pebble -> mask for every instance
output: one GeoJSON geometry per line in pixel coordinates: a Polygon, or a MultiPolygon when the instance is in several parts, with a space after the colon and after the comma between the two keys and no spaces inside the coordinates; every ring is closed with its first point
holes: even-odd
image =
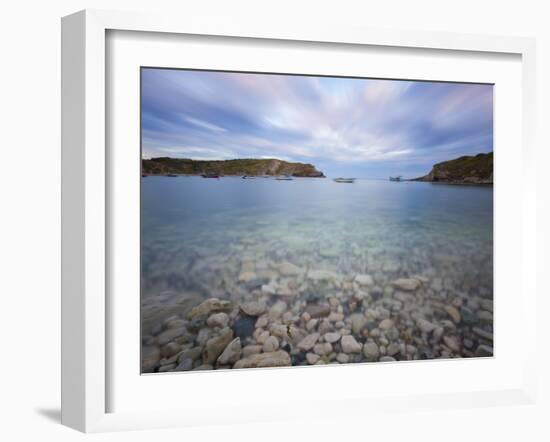
{"type": "Polygon", "coordinates": [[[203,352],[203,363],[208,364],[213,364],[224,350],[229,343],[233,340],[233,332],[230,328],[226,328],[221,331],[219,336],[212,338],[207,341],[206,346],[203,352]]]}
{"type": "Polygon", "coordinates": [[[312,333],[306,337],[298,343],[298,348],[302,349],[300,350],[308,351],[312,349],[316,343],[320,336],[320,334],[318,333],[312,333]]]}
{"type": "Polygon", "coordinates": [[[285,311],[286,311],[287,307],[286,303],[282,301],[277,301],[269,310],[268,314],[269,320],[273,321],[279,319],[285,311]]]}
{"type": "Polygon", "coordinates": [[[260,345],[249,345],[243,348],[242,349],[242,357],[245,358],[254,354],[259,354],[262,350],[262,346],[260,345]]]}
{"type": "Polygon", "coordinates": [[[166,372],[174,370],[176,368],[176,364],[174,363],[172,364],[164,365],[160,367],[159,366],[158,372],[166,372]]]}
{"type": "Polygon", "coordinates": [[[277,287],[272,284],[263,284],[261,287],[262,294],[263,293],[269,295],[275,295],[277,292],[277,287]]]}
{"type": "Polygon", "coordinates": [[[371,276],[367,274],[357,274],[355,278],[355,282],[356,282],[360,285],[373,285],[374,283],[372,276],[371,276]]]}
{"type": "Polygon", "coordinates": [[[243,340],[249,337],[254,333],[255,327],[255,321],[254,317],[251,317],[247,315],[247,316],[237,318],[232,325],[232,329],[235,335],[236,336],[243,340]]]}
{"type": "Polygon", "coordinates": [[[349,362],[350,360],[350,356],[344,353],[340,353],[336,356],[336,360],[340,363],[342,363],[344,364],[349,362]]]}
{"type": "Polygon", "coordinates": [[[425,333],[431,333],[436,327],[435,325],[425,319],[420,319],[417,321],[417,325],[420,330],[425,333]]]}
{"type": "Polygon", "coordinates": [[[442,327],[436,327],[433,332],[433,337],[435,341],[435,342],[439,342],[439,341],[442,337],[444,333],[444,328],[442,327]]]}
{"type": "Polygon", "coordinates": [[[401,290],[408,291],[414,291],[421,285],[421,281],[415,278],[400,278],[392,282],[393,286],[401,290]]]}
{"type": "Polygon", "coordinates": [[[217,360],[217,365],[227,365],[235,363],[236,361],[240,359],[242,350],[241,345],[241,341],[239,337],[237,337],[228,344],[217,360]]]}
{"type": "Polygon", "coordinates": [[[241,304],[240,306],[240,310],[246,315],[256,317],[262,315],[266,310],[266,306],[264,303],[255,301],[249,301],[251,302],[246,302],[241,304]]]}
{"type": "Polygon", "coordinates": [[[238,281],[241,282],[248,282],[256,278],[257,278],[257,276],[254,272],[250,271],[243,271],[245,272],[240,273],[238,277],[238,281]]]}
{"type": "Polygon", "coordinates": [[[207,316],[212,312],[225,310],[230,308],[230,302],[225,300],[221,300],[217,298],[211,298],[204,301],[200,304],[192,309],[189,315],[191,319],[200,316],[207,316]]]}
{"type": "Polygon", "coordinates": [[[324,340],[329,343],[334,343],[340,340],[341,336],[339,333],[333,332],[329,332],[324,335],[324,340]]]}
{"type": "Polygon", "coordinates": [[[484,344],[480,344],[482,345],[479,345],[475,352],[475,356],[478,357],[489,357],[493,356],[493,347],[484,344]]]}
{"type": "Polygon", "coordinates": [[[315,344],[313,348],[313,352],[318,355],[322,356],[330,354],[332,351],[332,346],[330,343],[324,342],[326,343],[319,343],[315,344]]]}
{"type": "Polygon", "coordinates": [[[158,364],[160,360],[161,356],[161,352],[159,347],[155,346],[144,346],[141,351],[142,363],[142,371],[147,372],[153,370],[158,364]]]}
{"type": "Polygon", "coordinates": [[[269,321],[268,317],[264,315],[258,318],[255,324],[255,328],[263,328],[267,326],[269,322],[269,321]]]}
{"type": "Polygon", "coordinates": [[[360,353],[362,348],[362,345],[356,341],[354,337],[351,335],[346,335],[341,338],[341,342],[340,342],[342,350],[345,353],[360,353]]]}
{"type": "Polygon", "coordinates": [[[163,358],[168,358],[175,355],[180,352],[182,348],[180,344],[173,342],[171,342],[167,344],[161,349],[161,354],[163,358]]]}
{"type": "Polygon", "coordinates": [[[318,354],[312,353],[307,353],[306,355],[306,359],[309,364],[312,365],[316,364],[319,361],[320,357],[318,354]]]}
{"type": "Polygon", "coordinates": [[[386,349],[386,353],[391,356],[393,356],[399,353],[400,352],[400,348],[399,344],[395,343],[392,343],[388,345],[386,349]]]}
{"type": "Polygon", "coordinates": [[[167,322],[166,325],[167,328],[180,328],[186,325],[187,321],[180,319],[172,319],[172,320],[167,322]]]}
{"type": "Polygon", "coordinates": [[[385,331],[389,330],[394,327],[394,322],[390,319],[384,319],[379,323],[378,328],[385,331]]]}
{"type": "Polygon", "coordinates": [[[380,358],[380,362],[392,362],[397,360],[394,357],[390,356],[383,356],[380,358]]]}
{"type": "Polygon", "coordinates": [[[481,337],[488,340],[493,341],[493,334],[490,332],[488,332],[478,327],[473,327],[472,330],[472,332],[481,337]]]}
{"type": "Polygon", "coordinates": [[[279,343],[278,339],[274,336],[269,336],[265,341],[262,348],[264,352],[271,352],[276,351],[279,347],[279,343]]]}
{"type": "Polygon", "coordinates": [[[280,264],[278,268],[281,275],[286,276],[296,276],[301,274],[305,272],[302,269],[295,265],[287,261],[285,261],[280,264]]]}
{"type": "Polygon", "coordinates": [[[178,364],[175,368],[176,371],[188,371],[192,370],[193,366],[193,361],[191,358],[187,357],[182,359],[178,363],[178,364]]]}
{"type": "Polygon", "coordinates": [[[211,315],[207,320],[207,325],[211,327],[218,327],[223,328],[227,326],[229,322],[229,317],[226,313],[222,312],[218,313],[216,313],[211,315]]]}
{"type": "Polygon", "coordinates": [[[325,317],[329,315],[330,313],[330,306],[327,304],[311,304],[306,307],[305,311],[309,314],[311,318],[316,318],[325,317]]]}
{"type": "Polygon", "coordinates": [[[443,307],[446,312],[451,318],[455,324],[457,324],[461,322],[461,317],[460,313],[456,307],[450,305],[443,307]]]}
{"type": "Polygon", "coordinates": [[[493,315],[491,312],[483,310],[481,310],[477,312],[477,318],[481,321],[488,323],[492,323],[493,321],[493,315]]]}
{"type": "Polygon", "coordinates": [[[253,354],[236,362],[232,367],[236,369],[243,368],[270,367],[287,366],[291,365],[291,360],[290,355],[286,352],[282,350],[277,351],[268,353],[253,354]]]}
{"type": "Polygon", "coordinates": [[[170,328],[166,330],[157,336],[156,340],[158,345],[162,346],[179,337],[186,334],[188,332],[186,327],[179,327],[177,328],[170,328]]]}
{"type": "Polygon", "coordinates": [[[201,355],[202,351],[201,347],[197,346],[184,351],[178,355],[178,363],[181,363],[182,360],[186,358],[190,358],[194,361],[198,359],[201,355]]]}
{"type": "Polygon", "coordinates": [[[256,339],[257,343],[262,345],[267,341],[270,336],[270,332],[268,331],[261,331],[257,337],[256,339]]]}
{"type": "Polygon", "coordinates": [[[449,336],[445,336],[444,335],[443,340],[446,346],[450,348],[452,351],[457,353],[460,352],[460,345],[457,338],[455,337],[449,336]]]}
{"type": "Polygon", "coordinates": [[[310,331],[314,329],[317,325],[319,321],[318,319],[311,319],[307,322],[306,326],[306,330],[310,331]]]}
{"type": "Polygon", "coordinates": [[[343,313],[331,312],[328,317],[328,320],[332,322],[336,322],[343,321],[345,317],[343,313]]]}
{"type": "Polygon", "coordinates": [[[363,353],[365,357],[366,357],[368,361],[375,361],[378,359],[379,353],[379,349],[377,344],[373,342],[366,342],[363,348],[363,353]]]}
{"type": "Polygon", "coordinates": [[[327,280],[335,280],[339,279],[339,275],[336,273],[331,271],[325,270],[311,270],[307,273],[307,277],[312,280],[316,281],[327,280]]]}
{"type": "Polygon", "coordinates": [[[367,324],[367,320],[365,316],[361,313],[355,313],[350,316],[350,317],[352,328],[353,333],[358,335],[366,324],[367,324]]]}

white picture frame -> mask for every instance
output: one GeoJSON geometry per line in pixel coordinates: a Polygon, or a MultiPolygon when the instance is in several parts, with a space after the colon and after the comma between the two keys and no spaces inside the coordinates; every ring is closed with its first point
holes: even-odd
{"type": "MultiPolygon", "coordinates": [[[[109,412],[108,397],[110,389],[108,328],[111,321],[108,296],[109,280],[109,256],[107,244],[111,241],[107,220],[111,209],[110,205],[106,121],[108,117],[106,69],[107,55],[106,34],[110,31],[136,31],[169,34],[268,39],[287,42],[336,43],[343,45],[365,45],[383,48],[424,49],[473,52],[481,56],[488,53],[511,54],[521,57],[522,94],[521,149],[524,175],[534,168],[535,40],[525,38],[348,28],[341,26],[328,27],[311,24],[297,29],[281,23],[275,24],[238,22],[217,23],[189,18],[154,16],[150,14],[87,10],[63,18],[62,25],[62,342],[62,424],[87,432],[208,424],[208,418],[197,412],[194,416],[177,409],[145,412],[109,412]]],[[[393,392],[378,399],[375,407],[372,402],[344,398],[339,402],[342,413],[348,413],[353,402],[353,413],[363,414],[382,409],[389,411],[493,405],[508,403],[533,403],[535,395],[535,364],[528,342],[521,357],[524,364],[520,381],[499,389],[407,396],[393,392]]],[[[534,211],[536,194],[534,181],[524,180],[521,192],[521,224],[513,234],[521,235],[521,304],[524,314],[522,318],[535,317],[536,293],[533,259],[536,244],[534,211]]],[[[245,418],[252,421],[289,417],[303,418],[324,413],[319,400],[311,410],[289,406],[287,410],[268,406],[245,418]]],[[[535,323],[523,320],[522,327],[526,336],[535,336],[535,323]]]]}

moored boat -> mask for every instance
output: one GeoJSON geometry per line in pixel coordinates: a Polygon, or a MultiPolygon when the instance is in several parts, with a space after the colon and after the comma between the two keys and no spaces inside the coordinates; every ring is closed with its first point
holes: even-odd
{"type": "Polygon", "coordinates": [[[391,177],[390,175],[389,179],[390,181],[394,181],[398,182],[401,181],[402,176],[391,177]]]}
{"type": "Polygon", "coordinates": [[[219,174],[211,173],[204,173],[200,175],[204,178],[219,178],[219,174]]]}
{"type": "Polygon", "coordinates": [[[293,177],[289,175],[285,175],[281,176],[278,176],[277,175],[276,180],[285,181],[293,180],[293,177]]]}
{"type": "Polygon", "coordinates": [[[356,178],[336,178],[333,180],[337,183],[354,183],[355,179],[356,178]]]}

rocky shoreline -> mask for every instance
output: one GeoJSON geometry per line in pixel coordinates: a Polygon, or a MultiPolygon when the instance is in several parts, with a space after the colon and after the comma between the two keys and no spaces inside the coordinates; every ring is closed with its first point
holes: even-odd
{"type": "Polygon", "coordinates": [[[493,152],[485,154],[480,153],[474,156],[464,156],[451,160],[435,164],[427,175],[409,180],[410,181],[433,182],[437,183],[456,184],[493,185],[493,152]]]}
{"type": "Polygon", "coordinates": [[[166,292],[142,300],[142,369],[143,373],[333,364],[450,358],[485,357],[493,355],[493,308],[492,293],[482,290],[474,295],[453,290],[455,282],[439,276],[433,268],[421,274],[401,277],[385,282],[383,277],[364,273],[346,274],[330,270],[302,267],[288,260],[274,261],[243,260],[234,279],[236,296],[203,298],[200,294],[166,292]]]}
{"type": "Polygon", "coordinates": [[[267,176],[290,175],[295,177],[324,178],[325,176],[322,171],[317,170],[315,166],[311,164],[285,161],[274,158],[218,160],[195,160],[183,158],[157,157],[159,158],[142,159],[142,175],[165,175],[169,174],[198,176],[204,174],[213,174],[227,176],[267,176]]]}

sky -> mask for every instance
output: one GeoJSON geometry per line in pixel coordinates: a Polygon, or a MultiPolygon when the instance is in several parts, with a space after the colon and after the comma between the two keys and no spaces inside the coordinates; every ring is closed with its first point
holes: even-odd
{"type": "Polygon", "coordinates": [[[142,157],[147,158],[163,156],[204,160],[246,158],[271,158],[312,164],[328,176],[385,179],[391,175],[402,175],[407,178],[421,176],[429,172],[433,164],[466,155],[493,151],[493,89],[491,85],[476,84],[264,74],[142,68],[142,157]]]}

